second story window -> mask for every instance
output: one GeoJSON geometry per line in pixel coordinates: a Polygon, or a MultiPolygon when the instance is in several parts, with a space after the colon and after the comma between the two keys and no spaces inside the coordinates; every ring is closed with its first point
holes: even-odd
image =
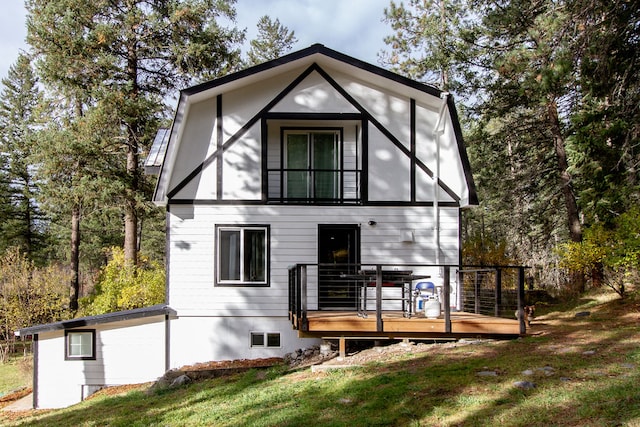
{"type": "Polygon", "coordinates": [[[286,197],[290,199],[335,199],[339,197],[340,179],[339,133],[335,131],[287,131],[285,135],[285,161],[286,197]]]}

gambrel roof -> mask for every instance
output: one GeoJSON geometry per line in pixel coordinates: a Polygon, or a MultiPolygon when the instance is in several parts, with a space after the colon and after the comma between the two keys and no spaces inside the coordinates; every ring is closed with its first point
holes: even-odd
{"type": "MultiPolygon", "coordinates": [[[[394,124],[383,121],[376,109],[392,110],[394,99],[402,98],[411,101],[414,117],[416,103],[437,118],[435,128],[446,126],[451,150],[457,150],[458,173],[457,188],[453,188],[439,175],[435,179],[446,198],[461,207],[478,204],[474,181],[472,177],[456,109],[452,97],[447,93],[346,55],[316,43],[307,48],[282,57],[181,91],[172,127],[169,132],[166,149],[161,165],[153,201],[161,206],[173,199],[211,164],[225,152],[251,128],[256,126],[266,117],[273,119],[285,114],[288,119],[295,118],[321,120],[356,120],[364,118],[370,123],[404,155],[412,158],[413,165],[427,176],[434,178],[434,172],[426,160],[418,158],[408,143],[387,129],[394,124]],[[204,158],[193,159],[181,176],[175,176],[174,167],[182,144],[189,143],[184,136],[187,119],[192,107],[217,98],[210,122],[216,120],[215,114],[221,115],[221,94],[247,94],[247,90],[259,87],[263,104],[251,111],[245,120],[234,124],[233,131],[221,130],[222,115],[218,118],[214,133],[218,140],[217,146],[212,143],[213,149],[202,150],[196,155],[204,158]],[[389,98],[365,104],[359,91],[366,84],[367,88],[374,87],[381,93],[389,94],[389,98]],[[323,112],[322,104],[329,91],[332,98],[332,113],[323,112]],[[345,89],[345,79],[352,79],[355,83],[345,89]],[[273,90],[262,88],[273,84],[273,90]]],[[[415,138],[415,124],[411,124],[411,138],[415,138]]]]}

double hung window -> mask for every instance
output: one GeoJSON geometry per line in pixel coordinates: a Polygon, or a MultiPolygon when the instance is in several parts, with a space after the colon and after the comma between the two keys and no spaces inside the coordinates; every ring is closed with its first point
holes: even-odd
{"type": "Polygon", "coordinates": [[[218,226],[216,236],[217,245],[216,249],[217,255],[217,284],[222,285],[267,285],[268,267],[268,226],[218,226]]]}
{"type": "Polygon", "coordinates": [[[285,133],[286,177],[286,185],[287,197],[291,199],[335,199],[339,197],[339,160],[340,156],[339,149],[339,133],[335,131],[296,131],[290,130],[285,133]]]}

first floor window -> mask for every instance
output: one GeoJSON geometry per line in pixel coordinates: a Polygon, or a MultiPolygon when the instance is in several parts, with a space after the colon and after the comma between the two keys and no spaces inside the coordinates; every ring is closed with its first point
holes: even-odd
{"type": "Polygon", "coordinates": [[[65,331],[65,358],[68,360],[95,360],[95,330],[74,330],[74,331],[65,331]]]}
{"type": "Polygon", "coordinates": [[[268,236],[268,226],[219,226],[217,230],[217,284],[225,284],[267,285],[268,236]]]}

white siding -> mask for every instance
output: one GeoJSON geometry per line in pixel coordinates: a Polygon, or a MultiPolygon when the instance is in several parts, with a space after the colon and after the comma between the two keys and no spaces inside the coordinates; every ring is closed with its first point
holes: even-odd
{"type": "MultiPolygon", "coordinates": [[[[433,209],[428,207],[364,207],[272,206],[171,206],[170,231],[169,305],[178,311],[178,315],[227,316],[287,316],[288,267],[300,263],[317,263],[318,224],[361,224],[361,259],[363,263],[435,263],[435,254],[433,228],[433,209]],[[214,286],[214,233],[216,224],[269,224],[271,234],[270,287],[228,287],[214,286]],[[413,230],[416,240],[412,243],[402,242],[403,230],[413,230]],[[368,220],[376,220],[376,226],[367,225],[368,220]]],[[[451,264],[458,263],[458,209],[441,207],[440,225],[441,261],[451,264]]]]}
{"type": "MultiPolygon", "coordinates": [[[[261,169],[261,158],[260,149],[261,145],[260,130],[260,122],[257,122],[234,144],[226,151],[223,157],[223,199],[228,200],[259,200],[262,198],[261,187],[262,178],[261,169]]],[[[202,197],[198,193],[198,199],[207,199],[207,197],[202,197]]]]}
{"type": "Polygon", "coordinates": [[[368,163],[369,167],[368,182],[368,190],[369,200],[374,201],[411,201],[410,158],[403,153],[374,126],[370,123],[369,128],[369,140],[368,163]]]}
{"type": "Polygon", "coordinates": [[[300,339],[287,318],[276,317],[181,317],[171,321],[171,335],[172,339],[171,354],[171,368],[176,368],[201,362],[226,360],[280,357],[301,348],[308,348],[319,343],[318,339],[300,339]],[[281,347],[251,347],[250,336],[252,332],[259,333],[280,333],[281,347]]]}
{"type": "MultiPolygon", "coordinates": [[[[169,192],[184,179],[211,154],[216,144],[215,126],[216,110],[216,97],[190,105],[187,111],[182,131],[180,149],[176,156],[174,167],[171,173],[171,180],[169,186],[169,192]]],[[[196,191],[215,196],[215,167],[209,167],[207,175],[203,178],[202,174],[196,179],[192,180],[188,188],[179,193],[178,197],[192,198],[196,191]],[[197,188],[199,184],[201,188],[197,188]]]]}
{"type": "Polygon", "coordinates": [[[105,385],[116,385],[140,383],[152,381],[161,376],[165,370],[165,328],[164,317],[159,317],[112,323],[81,328],[96,330],[96,360],[65,360],[65,343],[64,330],[39,334],[38,347],[38,373],[37,396],[38,408],[56,408],[65,407],[79,402],[93,390],[105,385]]]}
{"type": "Polygon", "coordinates": [[[313,72],[297,85],[294,90],[282,99],[271,111],[276,112],[302,112],[317,113],[321,112],[344,113],[356,113],[359,111],[351,104],[339,93],[321,76],[317,72],[313,72]]]}

